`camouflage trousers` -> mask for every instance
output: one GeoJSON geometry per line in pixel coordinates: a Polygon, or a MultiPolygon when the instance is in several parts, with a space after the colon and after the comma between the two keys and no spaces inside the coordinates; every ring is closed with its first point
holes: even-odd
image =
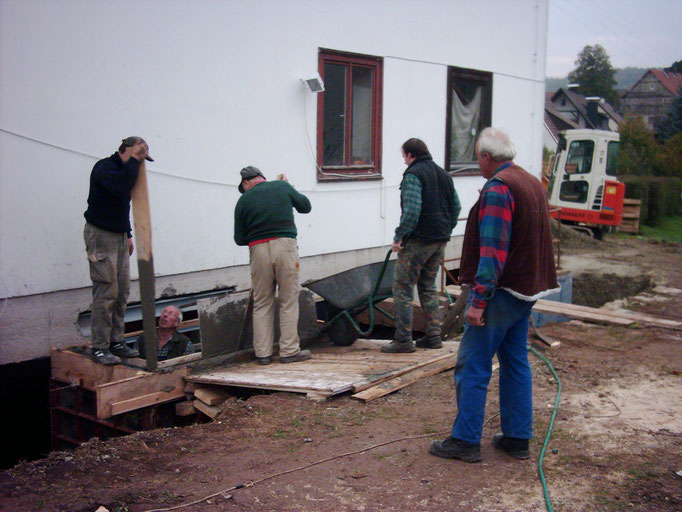
{"type": "Polygon", "coordinates": [[[394,301],[395,330],[395,339],[402,342],[412,340],[412,311],[413,289],[416,283],[422,310],[424,314],[427,336],[440,336],[440,324],[439,303],[435,281],[440,261],[443,257],[447,242],[428,243],[413,239],[407,241],[398,255],[392,292],[394,301]]]}

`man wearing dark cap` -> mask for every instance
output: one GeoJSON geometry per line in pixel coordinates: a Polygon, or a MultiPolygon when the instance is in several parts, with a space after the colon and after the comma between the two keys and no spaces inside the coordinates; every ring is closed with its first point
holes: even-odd
{"type": "Polygon", "coordinates": [[[251,275],[254,306],[253,316],[254,350],[259,363],[265,365],[272,363],[274,336],[274,312],[275,290],[278,286],[280,335],[279,346],[280,363],[289,363],[311,359],[310,351],[300,349],[300,340],[297,329],[299,312],[299,260],[296,240],[297,230],[294,222],[293,209],[303,214],[311,212],[311,205],[308,198],[294,189],[282,173],[274,182],[267,181],[259,169],[251,165],[240,170],[241,182],[238,188],[242,194],[235,207],[234,240],[238,246],[249,246],[251,275]]]}
{"type": "Polygon", "coordinates": [[[123,344],[124,318],[130,286],[129,258],[133,251],[133,243],[129,217],[131,192],[138,175],[140,163],[144,160],[154,161],[148,154],[148,144],[140,137],[128,137],[122,141],[117,153],[96,163],[91,171],[88,207],[84,214],[86,221],[84,236],[91,277],[93,284],[92,292],[93,296],[91,321],[92,341],[92,354],[97,362],[108,365],[121,363],[120,357],[137,357],[138,351],[123,344]]]}

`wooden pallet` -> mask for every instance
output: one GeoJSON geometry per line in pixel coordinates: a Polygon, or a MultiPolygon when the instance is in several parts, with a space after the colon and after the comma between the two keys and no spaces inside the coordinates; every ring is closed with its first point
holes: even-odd
{"type": "Polygon", "coordinates": [[[358,340],[349,347],[339,347],[333,346],[313,349],[313,356],[311,360],[283,365],[277,362],[267,366],[260,366],[255,361],[193,374],[186,377],[188,382],[305,393],[309,399],[322,399],[350,391],[357,393],[386,381],[420,368],[437,363],[441,363],[441,371],[454,366],[458,343],[452,342],[445,343],[443,348],[434,350],[418,350],[414,353],[398,354],[387,354],[380,352],[381,346],[389,342],[384,340],[358,340]]]}
{"type": "Polygon", "coordinates": [[[639,233],[640,211],[641,205],[641,201],[636,199],[629,199],[625,198],[623,202],[623,208],[622,221],[619,230],[628,233],[639,233]]]}

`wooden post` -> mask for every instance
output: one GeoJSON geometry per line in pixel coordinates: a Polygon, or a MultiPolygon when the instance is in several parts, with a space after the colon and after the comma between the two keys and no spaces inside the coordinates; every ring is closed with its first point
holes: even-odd
{"type": "Polygon", "coordinates": [[[134,232],[138,264],[140,293],[146,356],[147,370],[152,371],[157,370],[158,356],[158,348],[156,326],[154,274],[151,235],[152,230],[145,161],[140,162],[138,177],[131,193],[134,221],[134,232]]]}

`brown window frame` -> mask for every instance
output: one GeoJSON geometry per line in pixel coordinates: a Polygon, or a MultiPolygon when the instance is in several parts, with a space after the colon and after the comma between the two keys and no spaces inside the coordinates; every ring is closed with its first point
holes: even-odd
{"type": "Polygon", "coordinates": [[[379,57],[320,48],[318,56],[318,67],[320,75],[325,82],[324,70],[326,62],[348,66],[350,70],[346,84],[346,96],[344,138],[344,162],[350,162],[352,114],[352,71],[354,66],[373,68],[374,74],[374,81],[372,93],[371,135],[371,148],[373,159],[372,164],[356,165],[323,165],[324,153],[324,92],[317,94],[317,181],[338,181],[350,179],[364,180],[381,179],[382,127],[383,79],[383,58],[379,57]]]}
{"type": "Polygon", "coordinates": [[[482,105],[478,134],[484,128],[491,126],[492,114],[493,73],[478,70],[448,66],[447,89],[446,137],[445,146],[445,170],[449,172],[454,176],[463,176],[480,175],[480,171],[476,159],[471,162],[463,162],[452,165],[450,159],[451,149],[452,104],[454,91],[454,84],[456,80],[465,80],[481,83],[484,87],[485,100],[482,105]]]}

